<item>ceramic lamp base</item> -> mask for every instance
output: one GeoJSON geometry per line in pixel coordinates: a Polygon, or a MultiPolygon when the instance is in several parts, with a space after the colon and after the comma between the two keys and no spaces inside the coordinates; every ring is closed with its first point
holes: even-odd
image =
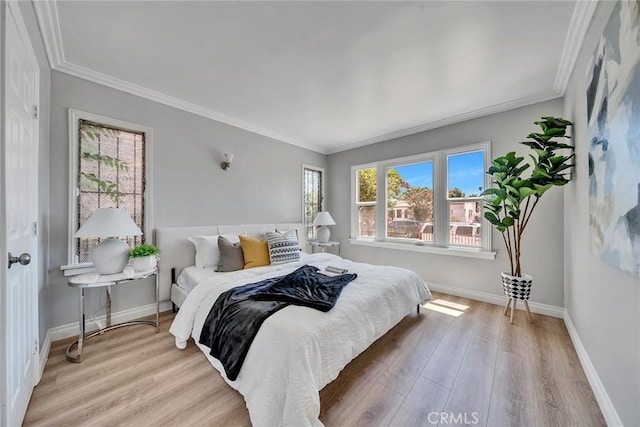
{"type": "Polygon", "coordinates": [[[317,241],[320,243],[325,243],[329,241],[330,235],[330,229],[326,226],[322,226],[318,228],[317,233],[317,241]]]}
{"type": "Polygon", "coordinates": [[[105,240],[95,247],[92,252],[92,261],[97,272],[101,274],[114,274],[122,272],[124,268],[127,264],[129,259],[129,252],[130,248],[128,244],[114,237],[110,237],[105,240]]]}

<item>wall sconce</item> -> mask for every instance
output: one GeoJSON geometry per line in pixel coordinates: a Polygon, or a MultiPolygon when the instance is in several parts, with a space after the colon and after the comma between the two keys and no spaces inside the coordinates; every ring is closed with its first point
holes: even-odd
{"type": "Polygon", "coordinates": [[[230,167],[234,157],[234,154],[226,153],[224,153],[225,160],[223,162],[222,161],[220,165],[223,170],[226,170],[230,167]]]}

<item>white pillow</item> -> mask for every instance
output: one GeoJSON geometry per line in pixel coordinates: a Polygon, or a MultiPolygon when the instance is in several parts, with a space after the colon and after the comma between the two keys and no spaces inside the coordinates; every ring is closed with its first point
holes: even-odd
{"type": "MultiPolygon", "coordinates": [[[[193,236],[188,239],[194,244],[196,251],[195,263],[196,267],[201,268],[211,267],[215,269],[217,267],[220,255],[218,244],[218,239],[219,235],[215,235],[211,236],[193,236]]],[[[237,235],[233,234],[221,235],[233,243],[238,243],[239,239],[237,235]]]]}

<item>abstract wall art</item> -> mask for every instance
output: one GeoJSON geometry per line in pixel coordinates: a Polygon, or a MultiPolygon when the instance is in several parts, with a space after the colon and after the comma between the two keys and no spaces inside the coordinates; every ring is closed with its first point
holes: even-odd
{"type": "Polygon", "coordinates": [[[624,0],[617,2],[596,49],[587,71],[587,112],[589,132],[589,197],[591,245],[592,252],[603,260],[633,275],[640,277],[640,2],[624,0]]]}

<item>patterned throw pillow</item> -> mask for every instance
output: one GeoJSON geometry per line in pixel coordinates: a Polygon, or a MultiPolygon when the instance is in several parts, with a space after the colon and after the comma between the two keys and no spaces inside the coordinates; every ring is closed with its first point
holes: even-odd
{"type": "Polygon", "coordinates": [[[298,237],[296,228],[283,233],[278,231],[274,232],[266,232],[270,260],[272,265],[282,264],[297,261],[300,259],[300,248],[298,242],[298,237]]]}

